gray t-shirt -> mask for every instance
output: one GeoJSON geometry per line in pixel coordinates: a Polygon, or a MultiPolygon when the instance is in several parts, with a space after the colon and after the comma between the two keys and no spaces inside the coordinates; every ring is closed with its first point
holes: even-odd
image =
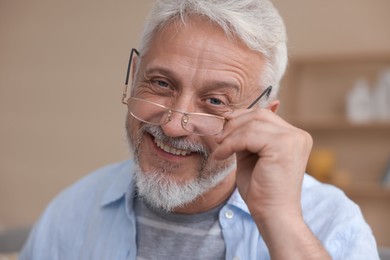
{"type": "Polygon", "coordinates": [[[225,246],[218,218],[220,207],[202,213],[190,215],[161,212],[150,208],[143,202],[136,198],[135,201],[135,209],[137,220],[137,260],[144,260],[185,259],[200,259],[205,260],[210,259],[214,260],[219,259],[225,259],[225,246]]]}

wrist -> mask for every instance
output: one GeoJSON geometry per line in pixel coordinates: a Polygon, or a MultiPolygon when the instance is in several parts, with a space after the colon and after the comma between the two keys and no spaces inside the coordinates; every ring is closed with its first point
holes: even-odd
{"type": "Polygon", "coordinates": [[[282,215],[270,217],[266,219],[263,219],[261,223],[256,222],[259,230],[269,250],[272,259],[331,259],[319,241],[314,235],[306,224],[301,214],[280,214],[282,215]]]}
{"type": "Polygon", "coordinates": [[[273,214],[264,214],[260,217],[254,218],[260,232],[265,239],[267,238],[271,239],[274,237],[278,238],[278,240],[282,237],[286,237],[287,234],[292,236],[293,235],[300,230],[307,227],[300,212],[292,211],[285,211],[281,212],[277,212],[273,214]]]}

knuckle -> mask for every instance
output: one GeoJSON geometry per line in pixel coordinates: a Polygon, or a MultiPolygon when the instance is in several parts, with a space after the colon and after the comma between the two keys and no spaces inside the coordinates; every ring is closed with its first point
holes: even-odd
{"type": "Polygon", "coordinates": [[[281,135],[280,138],[293,149],[299,147],[307,147],[311,148],[313,144],[313,139],[311,135],[307,132],[298,128],[296,128],[291,131],[289,131],[281,135]]]}
{"type": "Polygon", "coordinates": [[[313,144],[313,139],[311,135],[307,132],[301,129],[299,129],[299,133],[301,137],[300,138],[302,143],[306,145],[306,146],[310,146],[310,148],[313,144]]]}

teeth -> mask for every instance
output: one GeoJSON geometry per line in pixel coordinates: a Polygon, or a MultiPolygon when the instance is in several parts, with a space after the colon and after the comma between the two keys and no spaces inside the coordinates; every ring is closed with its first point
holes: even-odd
{"type": "Polygon", "coordinates": [[[155,139],[154,141],[158,147],[165,151],[165,152],[170,153],[176,155],[186,156],[187,155],[191,153],[190,151],[182,150],[171,147],[165,144],[160,141],[155,139]]]}

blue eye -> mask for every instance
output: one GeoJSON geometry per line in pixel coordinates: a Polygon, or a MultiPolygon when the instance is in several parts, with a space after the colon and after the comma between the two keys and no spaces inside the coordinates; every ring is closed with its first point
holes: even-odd
{"type": "Polygon", "coordinates": [[[159,80],[152,80],[151,83],[160,87],[167,88],[169,87],[169,84],[167,82],[159,80]]]}
{"type": "Polygon", "coordinates": [[[223,103],[220,99],[214,98],[210,98],[208,99],[211,104],[214,105],[222,105],[223,103]]]}

